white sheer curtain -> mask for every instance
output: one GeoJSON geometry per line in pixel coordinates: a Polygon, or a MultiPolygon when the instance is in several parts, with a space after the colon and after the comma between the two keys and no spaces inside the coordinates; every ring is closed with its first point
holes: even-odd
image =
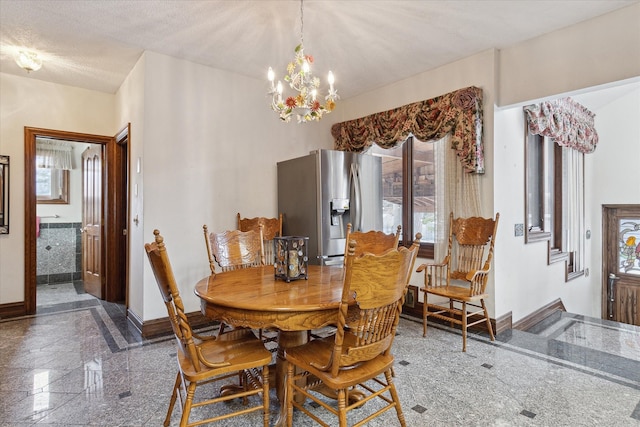
{"type": "Polygon", "coordinates": [[[450,133],[443,138],[434,142],[434,160],[436,164],[436,229],[434,247],[434,260],[439,262],[446,254],[448,241],[449,221],[449,214],[453,211],[454,217],[461,217],[480,216],[482,210],[481,208],[480,187],[479,182],[480,174],[466,172],[457,158],[455,150],[451,149],[450,133]]]}
{"type": "Polygon", "coordinates": [[[564,153],[567,177],[567,196],[568,200],[565,220],[567,237],[566,242],[567,246],[566,251],[573,254],[573,271],[578,272],[583,270],[584,258],[584,241],[583,237],[585,233],[584,196],[584,154],[574,149],[564,148],[564,153]]]}
{"type": "Polygon", "coordinates": [[[36,138],[36,167],[41,168],[49,168],[54,169],[69,170],[73,169],[72,145],[68,142],[45,138],[36,138]]]}

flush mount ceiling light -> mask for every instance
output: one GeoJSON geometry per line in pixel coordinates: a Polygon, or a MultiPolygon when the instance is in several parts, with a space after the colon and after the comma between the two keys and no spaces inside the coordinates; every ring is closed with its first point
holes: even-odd
{"type": "Polygon", "coordinates": [[[300,43],[295,49],[295,59],[288,64],[284,80],[289,83],[290,88],[294,90],[293,94],[283,96],[283,86],[281,80],[274,84],[275,74],[272,68],[268,68],[268,79],[270,83],[269,93],[272,97],[271,108],[277,112],[282,121],[289,122],[293,113],[297,115],[298,123],[313,121],[319,121],[325,113],[330,113],[335,107],[335,102],[339,97],[333,85],[334,81],[333,73],[329,70],[328,77],[329,89],[324,104],[317,100],[320,78],[312,76],[311,67],[313,56],[304,54],[303,39],[303,0],[301,0],[300,15],[301,28],[300,33],[300,43]]]}
{"type": "Polygon", "coordinates": [[[28,72],[35,71],[39,70],[42,65],[42,60],[38,56],[36,52],[25,50],[20,50],[17,55],[15,60],[18,66],[19,66],[28,72]]]}

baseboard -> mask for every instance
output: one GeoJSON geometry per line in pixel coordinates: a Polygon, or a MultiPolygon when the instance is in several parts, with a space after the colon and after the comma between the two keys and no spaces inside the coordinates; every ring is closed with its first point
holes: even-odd
{"type": "Polygon", "coordinates": [[[522,331],[526,331],[534,325],[540,322],[550,316],[558,310],[562,311],[566,311],[566,310],[560,298],[555,300],[537,310],[525,317],[521,319],[513,324],[513,329],[522,331]]]}
{"type": "Polygon", "coordinates": [[[504,315],[500,317],[495,319],[495,322],[492,318],[492,323],[494,327],[494,332],[496,335],[506,331],[512,329],[512,312],[509,312],[504,315]]]}
{"type": "MultiPolygon", "coordinates": [[[[173,330],[169,318],[165,317],[141,322],[139,318],[134,317],[129,320],[140,330],[141,334],[145,338],[150,338],[165,335],[172,334],[173,330]]],[[[212,324],[212,321],[204,316],[201,312],[194,312],[190,313],[187,313],[187,317],[192,328],[196,329],[200,327],[212,324]]]]}
{"type": "Polygon", "coordinates": [[[5,319],[15,317],[23,316],[27,314],[25,304],[24,302],[15,302],[13,303],[0,304],[0,319],[5,319]]]}
{"type": "Polygon", "coordinates": [[[135,313],[128,308],[127,309],[127,319],[129,323],[131,323],[142,335],[142,330],[143,322],[136,313],[135,313]]]}

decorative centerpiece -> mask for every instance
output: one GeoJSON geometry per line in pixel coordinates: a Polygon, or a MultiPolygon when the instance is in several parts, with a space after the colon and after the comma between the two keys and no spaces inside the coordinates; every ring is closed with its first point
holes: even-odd
{"type": "Polygon", "coordinates": [[[274,265],[275,277],[282,279],[288,282],[299,279],[307,279],[308,263],[308,237],[290,236],[284,236],[282,237],[274,237],[274,249],[275,261],[274,265]]]}

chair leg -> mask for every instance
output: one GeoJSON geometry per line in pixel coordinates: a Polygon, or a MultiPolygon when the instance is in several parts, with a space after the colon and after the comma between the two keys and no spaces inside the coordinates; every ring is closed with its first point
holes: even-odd
{"type": "Polygon", "coordinates": [[[462,329],[463,347],[462,352],[466,352],[467,330],[467,317],[466,302],[462,301],[462,329]]]}
{"type": "Polygon", "coordinates": [[[346,412],[346,394],[345,389],[338,390],[338,395],[339,427],[348,427],[347,421],[346,412]]]}
{"type": "Polygon", "coordinates": [[[180,427],[183,427],[187,425],[193,400],[195,395],[196,383],[191,381],[188,386],[181,419],[180,423],[180,427]]]}
{"type": "Polygon", "coordinates": [[[398,419],[400,423],[401,427],[406,427],[406,423],[404,415],[401,406],[399,397],[393,381],[390,374],[390,370],[385,372],[386,381],[390,388],[390,392],[393,402],[395,402],[395,407],[398,419]]]}
{"type": "Polygon", "coordinates": [[[179,391],[181,384],[181,377],[180,372],[177,372],[176,378],[173,390],[168,409],[166,417],[163,423],[164,427],[169,427],[171,417],[176,400],[178,396],[179,391]]]}
{"type": "Polygon", "coordinates": [[[286,427],[292,427],[293,409],[293,391],[294,371],[295,367],[292,363],[288,363],[286,378],[285,402],[286,416],[286,427]]]}
{"type": "Polygon", "coordinates": [[[428,296],[427,292],[424,292],[423,314],[423,337],[426,337],[427,328],[427,324],[428,302],[428,296]]]}
{"type": "Polygon", "coordinates": [[[484,313],[487,325],[488,331],[489,332],[491,341],[495,341],[495,338],[487,309],[485,304],[484,299],[481,299],[481,304],[484,311],[484,313]]]}
{"type": "MultiPolygon", "coordinates": [[[[454,316],[453,312],[454,308],[454,301],[451,299],[449,299],[450,313],[450,314],[452,318],[454,316]]],[[[451,321],[449,324],[449,325],[452,329],[454,326],[454,322],[451,321]]]]}
{"type": "Polygon", "coordinates": [[[263,392],[263,421],[264,427],[269,427],[270,418],[269,413],[270,415],[269,406],[270,402],[269,389],[269,369],[268,365],[264,365],[262,370],[263,392]]]}

